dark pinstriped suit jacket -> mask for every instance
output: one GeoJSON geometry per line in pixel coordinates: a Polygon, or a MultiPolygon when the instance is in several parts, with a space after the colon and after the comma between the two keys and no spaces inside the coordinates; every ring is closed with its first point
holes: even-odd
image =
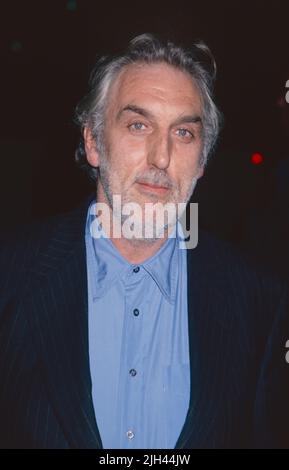
{"type": "MultiPolygon", "coordinates": [[[[102,446],[92,403],[88,351],[86,266],[84,231],[88,201],[74,211],[22,230],[22,234],[2,245],[0,271],[1,292],[0,305],[0,448],[98,448],[102,446]]],[[[188,297],[191,373],[191,400],[187,418],[175,448],[285,447],[289,442],[287,429],[289,401],[288,371],[285,359],[285,341],[289,339],[287,294],[284,288],[267,277],[261,277],[225,244],[201,233],[197,249],[188,251],[188,297]]]]}

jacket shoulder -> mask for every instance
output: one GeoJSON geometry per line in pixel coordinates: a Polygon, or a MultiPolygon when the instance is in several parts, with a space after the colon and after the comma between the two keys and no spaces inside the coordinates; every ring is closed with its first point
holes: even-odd
{"type": "Polygon", "coordinates": [[[43,218],[27,224],[23,225],[1,234],[0,239],[0,313],[2,304],[5,298],[17,295],[27,284],[32,276],[38,272],[41,276],[41,271],[45,271],[53,261],[55,259],[59,259],[59,262],[72,251],[76,243],[82,240],[88,205],[87,199],[77,207],[72,210],[56,215],[43,218]]]}
{"type": "MultiPolygon", "coordinates": [[[[204,231],[200,231],[199,238],[199,243],[196,250],[195,258],[197,258],[199,263],[204,265],[201,270],[208,283],[216,283],[223,293],[226,298],[228,304],[234,305],[235,311],[239,313],[240,320],[247,322],[249,327],[254,325],[256,329],[264,327],[266,331],[271,326],[281,307],[288,310],[288,282],[272,271],[264,269],[264,267],[259,265],[248,255],[242,251],[230,242],[222,240],[211,234],[204,231]]],[[[191,254],[192,262],[194,262],[194,254],[191,254]]]]}

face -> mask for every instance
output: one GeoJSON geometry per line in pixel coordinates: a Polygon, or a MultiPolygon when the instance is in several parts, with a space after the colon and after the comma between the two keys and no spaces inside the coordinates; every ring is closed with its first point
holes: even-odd
{"type": "Polygon", "coordinates": [[[143,208],[146,203],[187,203],[193,191],[196,181],[203,173],[203,168],[199,165],[202,148],[202,106],[199,92],[189,75],[166,64],[143,65],[143,64],[129,66],[123,70],[110,89],[110,94],[105,117],[104,144],[105,152],[101,156],[96,149],[89,130],[85,130],[85,138],[87,158],[91,165],[99,167],[100,175],[98,186],[98,202],[108,202],[112,207],[112,195],[121,195],[122,205],[129,202],[136,202],[143,208]]]}

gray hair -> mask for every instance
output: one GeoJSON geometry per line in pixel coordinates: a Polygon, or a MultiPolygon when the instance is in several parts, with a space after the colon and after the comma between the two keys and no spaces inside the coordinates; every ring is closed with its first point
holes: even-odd
{"type": "Polygon", "coordinates": [[[176,45],[170,41],[163,41],[151,34],[141,34],[130,41],[127,49],[123,54],[115,56],[103,56],[97,62],[92,72],[89,83],[89,92],[76,107],[75,116],[75,121],[81,130],[81,138],[75,154],[75,159],[78,165],[86,170],[92,179],[96,181],[98,174],[98,169],[91,166],[87,161],[84,144],[83,133],[85,127],[89,128],[96,143],[97,148],[100,153],[104,151],[103,133],[105,112],[111,86],[123,68],[129,65],[139,63],[151,64],[160,63],[166,63],[182,71],[189,73],[199,90],[203,106],[203,146],[200,164],[205,165],[215,146],[222,121],[222,116],[213,99],[213,88],[216,76],[216,63],[208,46],[202,41],[197,42],[188,50],[176,45]]]}

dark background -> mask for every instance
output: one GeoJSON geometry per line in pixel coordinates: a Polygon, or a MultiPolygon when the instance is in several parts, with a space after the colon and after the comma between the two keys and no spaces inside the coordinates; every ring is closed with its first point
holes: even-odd
{"type": "Polygon", "coordinates": [[[64,1],[15,1],[1,2],[0,10],[1,112],[0,141],[1,172],[0,179],[1,227],[14,226],[20,223],[73,208],[93,189],[85,175],[75,167],[74,152],[79,138],[78,130],[73,123],[74,106],[87,90],[88,77],[97,55],[118,52],[133,36],[146,32],[159,33],[187,46],[197,39],[204,39],[213,51],[218,65],[218,78],[216,88],[216,99],[225,117],[225,124],[216,153],[209,164],[206,174],[199,184],[193,200],[199,202],[200,222],[201,226],[230,241],[268,268],[285,276],[289,276],[289,138],[289,105],[285,101],[285,84],[289,77],[289,0],[213,1],[132,2],[64,1]],[[263,156],[262,164],[254,165],[250,157],[257,152],[263,156]]]}

